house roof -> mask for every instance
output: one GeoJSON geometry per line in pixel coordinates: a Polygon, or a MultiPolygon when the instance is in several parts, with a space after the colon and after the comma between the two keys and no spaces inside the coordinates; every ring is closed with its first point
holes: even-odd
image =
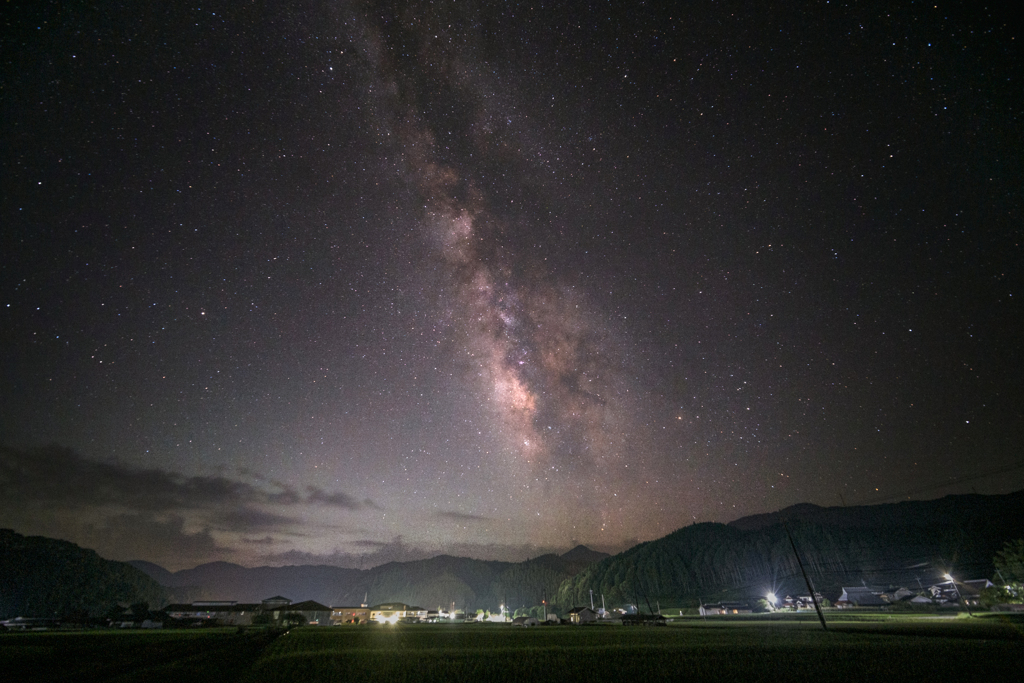
{"type": "Polygon", "coordinates": [[[201,602],[185,604],[185,603],[167,605],[160,611],[167,612],[200,612],[213,613],[234,612],[255,611],[260,609],[262,605],[254,603],[235,603],[205,604],[201,602]]]}
{"type": "Polygon", "coordinates": [[[290,604],[288,608],[298,611],[331,611],[331,608],[321,604],[312,600],[308,600],[303,602],[290,604]]]}
{"type": "Polygon", "coordinates": [[[843,592],[837,602],[848,602],[860,606],[882,606],[890,603],[880,596],[886,590],[878,587],[872,587],[856,586],[854,587],[843,587],[843,592]]]}
{"type": "Polygon", "coordinates": [[[878,594],[886,591],[886,589],[882,587],[872,586],[855,586],[851,587],[843,587],[842,590],[848,594],[852,594],[856,593],[861,594],[878,594]]]}

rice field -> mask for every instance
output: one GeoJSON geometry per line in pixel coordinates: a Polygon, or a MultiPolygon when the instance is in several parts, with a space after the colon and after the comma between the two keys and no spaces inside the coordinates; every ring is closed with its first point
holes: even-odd
{"type": "Polygon", "coordinates": [[[222,683],[236,680],[249,671],[254,663],[273,640],[275,634],[257,630],[241,633],[233,628],[156,631],[127,631],[105,630],[73,632],[37,632],[0,634],[0,679],[22,683],[38,681],[73,683],[99,682],[122,683],[180,683],[205,679],[222,683]]]}
{"type": "Polygon", "coordinates": [[[647,681],[874,681],[1013,680],[1024,670],[1024,640],[1018,627],[993,621],[972,623],[965,620],[876,622],[835,624],[827,634],[810,622],[704,622],[696,620],[663,628],[631,628],[608,626],[514,628],[503,626],[406,626],[294,631],[276,640],[259,659],[245,681],[310,681],[617,681],[633,679],[647,681]]]}
{"type": "Polygon", "coordinates": [[[0,669],[8,681],[173,681],[204,680],[247,683],[342,681],[378,682],[425,681],[617,681],[632,679],[648,681],[889,681],[1016,681],[1024,670],[1024,622],[993,618],[978,619],[895,618],[833,622],[826,634],[815,621],[686,619],[663,628],[600,625],[515,628],[504,625],[417,625],[298,628],[281,635],[255,628],[242,633],[229,629],[150,632],[13,633],[0,635],[0,669]]]}

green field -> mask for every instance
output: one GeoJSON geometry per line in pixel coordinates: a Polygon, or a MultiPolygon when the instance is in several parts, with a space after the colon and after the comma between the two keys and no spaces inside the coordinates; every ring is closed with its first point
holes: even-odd
{"type": "Polygon", "coordinates": [[[239,635],[236,628],[163,631],[125,631],[105,630],[76,632],[0,633],[0,679],[11,681],[58,681],[177,682],[198,680],[195,676],[201,675],[212,681],[234,681],[250,669],[260,655],[274,640],[274,634],[256,630],[239,635]]]}
{"type": "Polygon", "coordinates": [[[607,626],[514,628],[502,625],[446,625],[301,628],[279,636],[255,629],[242,634],[226,630],[193,631],[8,634],[0,638],[0,670],[18,675],[8,680],[86,681],[173,681],[196,680],[257,682],[292,681],[594,681],[646,680],[753,681],[1001,681],[1018,679],[1024,669],[1024,624],[994,617],[981,619],[905,618],[833,622],[827,634],[815,622],[712,619],[678,622],[664,628],[607,626]]]}

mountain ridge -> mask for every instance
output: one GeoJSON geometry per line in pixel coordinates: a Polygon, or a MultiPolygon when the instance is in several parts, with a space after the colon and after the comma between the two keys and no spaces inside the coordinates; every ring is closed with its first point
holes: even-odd
{"type": "Polygon", "coordinates": [[[498,603],[529,606],[554,593],[560,583],[586,566],[609,555],[580,545],[561,555],[551,553],[520,562],[475,559],[444,554],[422,560],[386,563],[366,570],[323,565],[262,566],[249,568],[229,562],[216,561],[173,572],[147,561],[135,560],[127,563],[162,580],[176,601],[186,602],[198,599],[230,599],[240,602],[257,602],[275,593],[297,600],[311,599],[329,605],[361,604],[366,597],[371,602],[394,601],[435,606],[450,606],[453,601],[461,608],[491,608],[498,603]]]}
{"type": "Polygon", "coordinates": [[[710,595],[742,596],[807,592],[793,549],[795,543],[811,578],[828,599],[836,599],[841,586],[865,583],[913,585],[941,581],[944,574],[955,570],[961,578],[989,578],[993,573],[992,558],[1005,542],[1024,536],[1024,491],[994,496],[967,494],[926,501],[910,501],[872,506],[825,508],[804,503],[773,513],[742,518],[729,524],[710,523],[694,524],[595,563],[562,584],[555,598],[560,605],[583,605],[591,589],[606,595],[611,602],[636,602],[645,596],[655,600],[693,604],[710,595]]]}
{"type": "Polygon", "coordinates": [[[166,600],[166,590],[144,572],[129,564],[101,558],[94,550],[82,548],[71,542],[39,536],[24,536],[10,529],[0,529],[0,618],[27,617],[98,617],[116,607],[145,602],[156,608],[166,600]]]}

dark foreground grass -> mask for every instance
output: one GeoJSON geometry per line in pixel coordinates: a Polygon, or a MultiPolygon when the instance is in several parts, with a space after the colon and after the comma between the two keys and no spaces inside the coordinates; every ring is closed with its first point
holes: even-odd
{"type": "Polygon", "coordinates": [[[370,626],[296,629],[275,639],[275,633],[254,629],[241,634],[231,630],[9,634],[0,636],[0,676],[9,681],[208,681],[248,683],[354,681],[361,683],[415,681],[617,681],[634,679],[649,681],[890,681],[1017,681],[1024,671],[1024,624],[995,619],[909,619],[863,620],[832,623],[827,634],[814,622],[703,620],[696,619],[657,629],[608,626],[514,628],[502,625],[370,626]]]}
{"type": "Polygon", "coordinates": [[[427,626],[347,628],[293,631],[270,646],[245,680],[250,683],[285,681],[520,681],[724,681],[929,681],[1015,681],[1024,671],[1024,640],[1017,629],[1001,623],[962,623],[957,622],[836,624],[828,634],[810,623],[688,623],[662,628],[632,628],[608,626],[513,628],[498,626],[431,627],[427,626]]]}
{"type": "Polygon", "coordinates": [[[0,680],[30,683],[36,681],[71,683],[98,681],[117,683],[147,682],[162,683],[209,680],[219,683],[231,683],[247,673],[277,634],[257,629],[242,634],[235,629],[202,629],[165,631],[110,631],[13,633],[0,635],[0,680]]]}

